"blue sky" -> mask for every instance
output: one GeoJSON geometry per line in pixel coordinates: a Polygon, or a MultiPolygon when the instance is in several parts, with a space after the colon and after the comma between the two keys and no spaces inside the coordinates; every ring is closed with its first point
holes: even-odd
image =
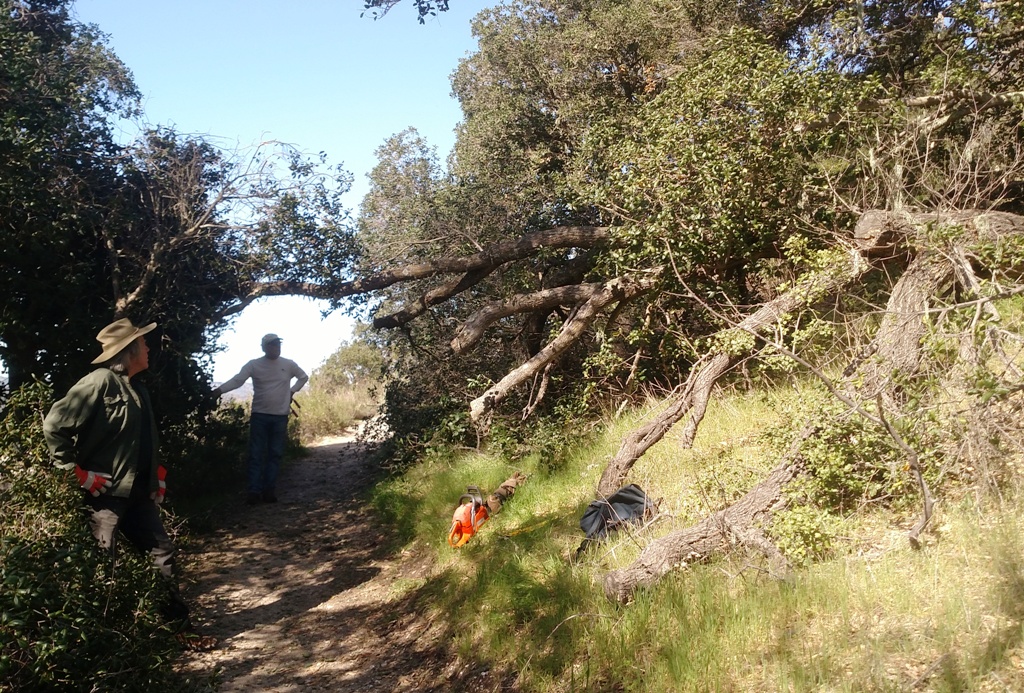
{"type": "MultiPolygon", "coordinates": [[[[459,60],[475,49],[469,20],[489,3],[478,0],[454,0],[451,10],[419,25],[411,2],[406,0],[381,19],[361,18],[362,4],[359,0],[172,0],[77,0],[73,11],[80,22],[95,24],[109,36],[109,46],[133,72],[149,124],[174,126],[179,132],[201,134],[226,149],[247,148],[266,140],[284,141],[310,153],[326,152],[329,164],[341,163],[356,178],[346,204],[355,211],[367,189],[366,176],[375,164],[374,150],[390,136],[412,126],[445,158],[454,141],[454,128],[462,117],[457,102],[451,98],[449,77],[459,60]]],[[[260,336],[273,331],[285,338],[282,353],[310,372],[351,335],[352,321],[337,312],[322,321],[320,303],[300,298],[277,298],[260,301],[243,311],[222,340],[224,350],[215,358],[213,376],[216,381],[228,380],[248,359],[260,356],[260,336]]]]}

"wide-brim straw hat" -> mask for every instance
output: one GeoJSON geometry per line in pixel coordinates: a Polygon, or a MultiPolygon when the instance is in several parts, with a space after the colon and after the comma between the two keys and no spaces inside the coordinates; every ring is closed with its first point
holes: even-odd
{"type": "Polygon", "coordinates": [[[92,365],[105,362],[111,359],[138,337],[147,334],[157,327],[156,321],[144,327],[135,327],[128,318],[122,318],[106,326],[97,334],[96,338],[103,348],[102,353],[92,361],[92,365]]]}

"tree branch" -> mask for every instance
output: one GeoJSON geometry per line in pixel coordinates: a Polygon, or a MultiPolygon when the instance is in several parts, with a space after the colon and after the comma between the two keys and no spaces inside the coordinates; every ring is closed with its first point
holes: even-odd
{"type": "Polygon", "coordinates": [[[593,295],[576,309],[572,317],[564,323],[560,334],[533,357],[512,371],[481,395],[470,403],[471,420],[477,424],[481,423],[484,416],[505,397],[510,390],[529,379],[540,370],[563,353],[574,343],[605,307],[616,301],[628,300],[637,296],[650,289],[655,284],[655,278],[618,278],[604,284],[601,290],[593,295]]]}
{"type": "MultiPolygon", "coordinates": [[[[471,285],[504,264],[529,257],[541,249],[562,248],[593,248],[605,246],[612,241],[611,229],[607,227],[584,226],[580,227],[560,227],[529,233],[513,240],[496,243],[479,252],[464,256],[446,257],[409,265],[330,285],[291,281],[262,282],[249,284],[247,292],[239,297],[238,302],[225,308],[211,319],[216,321],[237,313],[259,298],[282,295],[296,295],[328,300],[335,300],[351,296],[370,293],[401,283],[446,274],[465,274],[462,279],[439,287],[425,296],[423,300],[428,306],[437,304],[471,285]]],[[[406,322],[403,312],[418,310],[414,305],[393,316],[385,316],[386,326],[398,326],[406,322]]]]}
{"type": "Polygon", "coordinates": [[[446,257],[421,263],[417,263],[373,274],[367,277],[341,283],[334,292],[336,298],[340,298],[379,290],[402,282],[444,274],[466,273],[487,268],[495,268],[506,263],[528,257],[544,248],[590,248],[605,245],[612,239],[610,227],[560,227],[529,233],[513,240],[496,243],[477,253],[459,257],[446,257]]]}
{"type": "Polygon", "coordinates": [[[486,267],[466,273],[463,277],[446,283],[427,292],[416,301],[407,305],[400,310],[387,316],[375,317],[372,324],[374,328],[385,329],[400,327],[426,312],[431,306],[441,303],[475,285],[479,283],[496,269],[495,267],[486,267]]]}
{"type": "Polygon", "coordinates": [[[516,314],[540,311],[549,311],[559,306],[568,305],[578,305],[588,300],[602,290],[605,284],[599,283],[559,287],[516,296],[506,301],[486,306],[469,317],[457,331],[451,342],[451,346],[455,353],[464,353],[477,343],[487,328],[501,318],[516,314]]]}

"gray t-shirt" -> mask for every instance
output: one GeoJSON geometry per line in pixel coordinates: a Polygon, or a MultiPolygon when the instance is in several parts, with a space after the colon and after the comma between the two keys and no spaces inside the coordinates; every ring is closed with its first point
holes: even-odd
{"type": "Polygon", "coordinates": [[[220,386],[220,392],[227,392],[239,388],[247,379],[252,378],[253,386],[252,412],[276,415],[288,415],[290,410],[291,396],[301,390],[308,380],[308,376],[294,361],[281,357],[270,359],[265,356],[247,362],[238,374],[220,386]],[[291,384],[294,377],[296,382],[291,384]]]}

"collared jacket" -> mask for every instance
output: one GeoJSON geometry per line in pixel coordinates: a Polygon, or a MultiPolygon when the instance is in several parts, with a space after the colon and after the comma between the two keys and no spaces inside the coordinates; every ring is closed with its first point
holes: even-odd
{"type": "Polygon", "coordinates": [[[91,372],[76,383],[63,398],[54,403],[43,422],[44,435],[55,465],[64,469],[72,469],[76,464],[87,470],[111,475],[112,484],[106,494],[115,497],[129,497],[136,474],[143,427],[150,426],[152,443],[151,466],[149,475],[150,492],[157,490],[158,440],[156,426],[148,393],[140,384],[132,385],[127,376],[117,374],[107,368],[100,368],[91,372]],[[149,414],[144,422],[143,403],[149,414]]]}

